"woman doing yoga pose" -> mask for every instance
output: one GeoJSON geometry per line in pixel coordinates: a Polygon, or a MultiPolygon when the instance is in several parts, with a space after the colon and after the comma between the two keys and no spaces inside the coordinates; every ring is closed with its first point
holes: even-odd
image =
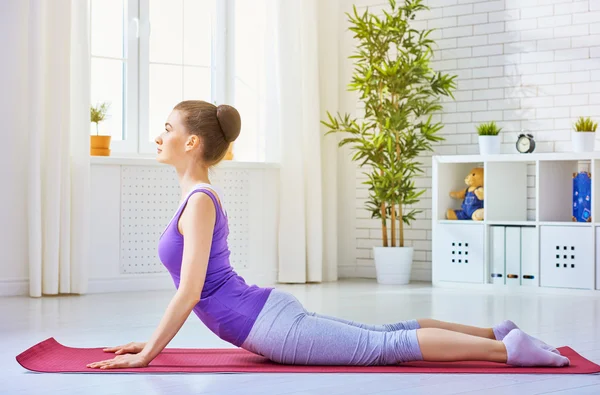
{"type": "Polygon", "coordinates": [[[481,328],[427,319],[412,320],[384,325],[368,325],[308,312],[294,296],[281,290],[250,285],[232,269],[227,239],[229,232],[227,215],[222,205],[218,189],[210,184],[208,169],[223,159],[230,145],[240,134],[241,122],[237,109],[226,105],[217,106],[203,101],[184,101],[175,106],[165,124],[165,130],[156,140],[158,161],[173,166],[178,176],[183,198],[178,209],[158,241],[158,252],[160,259],[171,275],[177,290],[156,330],[147,343],[131,343],[104,350],[117,354],[114,358],[89,364],[91,368],[109,369],[147,366],[170,342],[193,311],[212,332],[225,341],[282,364],[325,365],[387,365],[413,361],[490,361],[519,366],[566,366],[570,361],[552,347],[522,331],[511,321],[504,321],[491,328],[481,328]]]}

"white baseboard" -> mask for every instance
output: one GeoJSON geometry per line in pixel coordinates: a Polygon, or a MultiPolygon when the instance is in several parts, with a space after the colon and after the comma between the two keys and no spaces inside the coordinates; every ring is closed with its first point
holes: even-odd
{"type": "MultiPolygon", "coordinates": [[[[134,274],[125,276],[98,278],[90,278],[88,286],[87,294],[100,293],[127,292],[161,290],[175,290],[175,286],[171,277],[168,273],[145,274],[144,275],[134,274]]],[[[29,281],[26,277],[21,279],[0,280],[0,297],[13,296],[27,296],[29,293],[29,281]]],[[[238,274],[246,279],[249,284],[256,284],[260,286],[270,286],[276,283],[276,272],[267,273],[247,272],[242,271],[238,274]]]]}
{"type": "MultiPolygon", "coordinates": [[[[154,276],[133,276],[130,278],[126,277],[104,278],[93,278],[89,280],[88,289],[88,293],[128,292],[133,291],[162,290],[175,289],[172,279],[167,273],[154,276]]],[[[14,280],[0,280],[0,297],[15,296],[25,296],[29,295],[29,279],[16,279],[14,280]]]]}
{"type": "MultiPolygon", "coordinates": [[[[176,290],[175,286],[171,277],[167,272],[153,275],[133,275],[129,278],[124,276],[113,278],[90,279],[88,289],[88,293],[131,292],[138,291],[163,290],[176,290]]],[[[261,286],[269,286],[274,284],[276,276],[275,272],[271,273],[260,274],[255,271],[241,271],[237,273],[244,278],[249,285],[254,284],[261,286]]]]}
{"type": "Polygon", "coordinates": [[[376,272],[374,267],[370,267],[353,265],[339,265],[338,268],[339,278],[361,278],[376,279],[376,272]]]}
{"type": "Polygon", "coordinates": [[[338,266],[338,277],[341,279],[350,278],[354,278],[356,277],[355,272],[355,266],[349,266],[342,265],[338,266]]]}
{"type": "Polygon", "coordinates": [[[416,270],[413,268],[411,275],[411,281],[415,281],[431,283],[432,282],[431,275],[431,270],[426,270],[428,269],[422,270],[416,270]]]}
{"type": "Polygon", "coordinates": [[[29,294],[29,282],[27,278],[21,278],[23,279],[0,280],[0,297],[13,296],[21,296],[29,294]]]}
{"type": "MultiPolygon", "coordinates": [[[[375,267],[351,265],[338,266],[339,278],[357,278],[376,279],[376,272],[375,267]]],[[[431,270],[418,270],[413,269],[411,276],[411,281],[415,281],[422,282],[431,283],[431,270]]]]}
{"type": "Polygon", "coordinates": [[[140,291],[161,290],[175,290],[175,286],[171,277],[168,273],[159,273],[152,275],[139,275],[123,276],[112,278],[93,278],[89,280],[88,289],[88,294],[97,293],[130,292],[140,291]]]}
{"type": "Polygon", "coordinates": [[[361,278],[365,278],[374,279],[378,276],[376,276],[376,271],[374,266],[369,267],[367,266],[357,266],[356,269],[356,277],[361,278]]]}

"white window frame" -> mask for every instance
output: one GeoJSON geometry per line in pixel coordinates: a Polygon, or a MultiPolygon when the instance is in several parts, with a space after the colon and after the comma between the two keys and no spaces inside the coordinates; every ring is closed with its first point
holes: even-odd
{"type": "MultiPolygon", "coordinates": [[[[138,38],[140,34],[140,28],[138,16],[139,9],[138,2],[133,0],[127,0],[127,20],[125,24],[123,43],[124,46],[125,68],[124,100],[122,131],[123,140],[111,139],[111,151],[116,153],[131,154],[135,154],[139,153],[138,146],[139,135],[138,134],[138,81],[137,72],[139,61],[138,50],[139,52],[139,45],[138,38]]],[[[92,20],[93,6],[91,5],[89,20],[91,26],[92,20]]],[[[90,56],[93,58],[104,58],[101,56],[90,56]]],[[[90,35],[90,49],[92,44],[92,40],[90,35]]]]}
{"type": "MultiPolygon", "coordinates": [[[[123,133],[123,140],[111,140],[111,150],[116,153],[137,156],[145,156],[155,153],[156,145],[149,140],[150,134],[150,126],[148,122],[149,96],[149,44],[151,28],[149,20],[149,0],[127,0],[127,21],[124,36],[126,77],[125,90],[123,133]]],[[[211,60],[211,95],[216,104],[231,102],[235,85],[234,80],[235,51],[234,44],[234,7],[235,0],[216,0],[216,20],[211,60]]],[[[153,125],[153,130],[161,127],[161,125],[153,125]]]]}

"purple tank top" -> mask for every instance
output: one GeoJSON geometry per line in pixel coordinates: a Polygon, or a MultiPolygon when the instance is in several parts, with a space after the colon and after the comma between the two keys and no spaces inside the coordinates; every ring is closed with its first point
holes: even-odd
{"type": "Polygon", "coordinates": [[[177,288],[179,287],[184,243],[184,239],[177,226],[180,216],[190,197],[195,193],[201,192],[206,194],[212,199],[216,209],[216,219],[205,282],[201,294],[200,302],[194,307],[193,311],[211,331],[222,339],[240,347],[247,337],[257,317],[264,305],[272,289],[248,285],[243,278],[236,273],[230,263],[230,252],[228,247],[227,238],[229,233],[228,219],[212,191],[197,185],[188,195],[177,211],[160,238],[158,248],[158,254],[161,261],[169,272],[177,288]]]}

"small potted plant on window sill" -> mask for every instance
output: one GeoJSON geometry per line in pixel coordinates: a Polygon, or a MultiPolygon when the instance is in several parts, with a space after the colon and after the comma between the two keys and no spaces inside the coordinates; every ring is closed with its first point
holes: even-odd
{"type": "Polygon", "coordinates": [[[595,150],[595,134],[597,127],[597,123],[593,122],[588,116],[588,118],[580,117],[574,125],[574,129],[571,133],[572,146],[574,152],[591,152],[595,150]]]}
{"type": "Polygon", "coordinates": [[[90,154],[94,156],[110,156],[110,151],[111,135],[99,135],[99,123],[106,119],[109,106],[109,103],[102,103],[95,106],[90,106],[90,121],[96,124],[96,135],[91,135],[90,146],[90,154]]]}
{"type": "Polygon", "coordinates": [[[477,128],[477,130],[479,137],[479,145],[480,155],[500,154],[500,136],[499,134],[502,129],[497,127],[496,123],[493,120],[492,122],[480,124],[477,128]]]}
{"type": "Polygon", "coordinates": [[[224,160],[228,160],[231,161],[234,159],[233,148],[233,141],[229,146],[224,158],[224,160]]]}

